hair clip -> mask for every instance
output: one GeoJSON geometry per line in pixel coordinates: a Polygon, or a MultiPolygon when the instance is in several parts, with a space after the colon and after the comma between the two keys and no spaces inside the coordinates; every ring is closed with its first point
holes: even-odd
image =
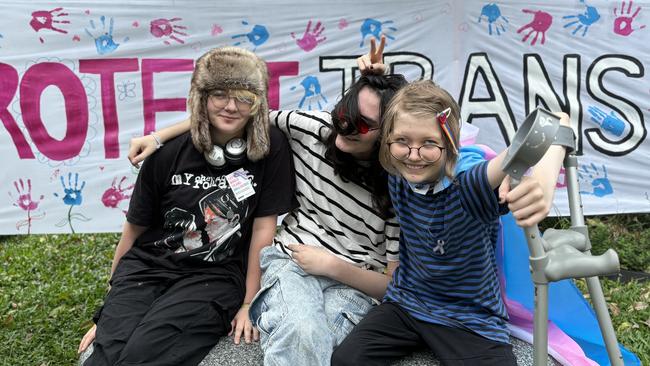
{"type": "Polygon", "coordinates": [[[453,148],[456,153],[458,152],[453,134],[449,128],[447,124],[447,120],[451,113],[451,108],[447,108],[436,115],[436,119],[437,119],[441,127],[451,144],[453,148]]]}

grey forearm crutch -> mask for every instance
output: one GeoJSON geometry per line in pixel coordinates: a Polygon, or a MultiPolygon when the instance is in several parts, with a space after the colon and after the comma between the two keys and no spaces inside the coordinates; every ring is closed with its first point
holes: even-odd
{"type": "Polygon", "coordinates": [[[542,238],[537,225],[523,228],[529,249],[532,279],[535,285],[533,346],[535,366],[546,365],[548,353],[548,284],[562,279],[586,277],[588,287],[608,353],[611,365],[622,366],[623,362],[598,276],[616,273],[620,270],[617,253],[611,249],[599,256],[593,256],[590,252],[591,246],[584,220],[580,196],[578,191],[577,168],[577,160],[574,153],[575,141],[572,129],[561,125],[558,117],[543,109],[537,108],[525,120],[514,137],[501,169],[511,177],[511,187],[516,187],[525,172],[539,161],[553,143],[567,147],[567,154],[564,160],[567,182],[571,220],[571,228],[567,230],[548,229],[542,238]]]}

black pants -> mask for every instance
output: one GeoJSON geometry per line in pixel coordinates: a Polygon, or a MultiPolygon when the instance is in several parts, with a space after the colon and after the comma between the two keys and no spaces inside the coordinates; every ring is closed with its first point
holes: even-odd
{"type": "Polygon", "coordinates": [[[243,301],[243,289],[227,276],[204,273],[190,273],[162,268],[153,268],[128,252],[119,263],[112,280],[112,287],[106,298],[98,320],[93,352],[83,365],[198,365],[220,338],[229,332],[231,321],[243,301]]]}
{"type": "Polygon", "coordinates": [[[416,319],[394,303],[384,303],[372,309],[362,321],[356,326],[339,347],[336,348],[332,356],[332,366],[347,365],[386,365],[417,350],[428,347],[443,365],[457,366],[464,365],[517,365],[511,345],[490,340],[466,330],[428,323],[416,319]]]}

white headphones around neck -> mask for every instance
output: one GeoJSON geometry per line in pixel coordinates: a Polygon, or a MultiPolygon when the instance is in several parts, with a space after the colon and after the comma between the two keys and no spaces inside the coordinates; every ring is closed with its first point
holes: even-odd
{"type": "Polygon", "coordinates": [[[218,168],[222,168],[228,165],[232,165],[236,166],[241,165],[246,161],[246,141],[242,138],[237,137],[230,140],[226,143],[225,148],[214,144],[212,150],[204,153],[204,157],[211,166],[218,168]]]}

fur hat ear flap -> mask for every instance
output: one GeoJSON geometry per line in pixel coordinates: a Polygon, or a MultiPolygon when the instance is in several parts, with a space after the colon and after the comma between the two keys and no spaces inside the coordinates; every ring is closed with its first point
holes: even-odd
{"type": "Polygon", "coordinates": [[[210,133],[210,127],[209,118],[207,112],[207,95],[200,92],[198,90],[192,89],[189,96],[188,105],[190,112],[190,132],[194,146],[200,153],[212,151],[212,141],[210,133]]]}
{"type": "Polygon", "coordinates": [[[257,161],[263,158],[267,155],[270,148],[269,125],[270,127],[268,112],[268,104],[266,98],[263,99],[256,115],[250,117],[253,119],[248,124],[246,128],[247,132],[247,156],[250,161],[257,161]]]}

